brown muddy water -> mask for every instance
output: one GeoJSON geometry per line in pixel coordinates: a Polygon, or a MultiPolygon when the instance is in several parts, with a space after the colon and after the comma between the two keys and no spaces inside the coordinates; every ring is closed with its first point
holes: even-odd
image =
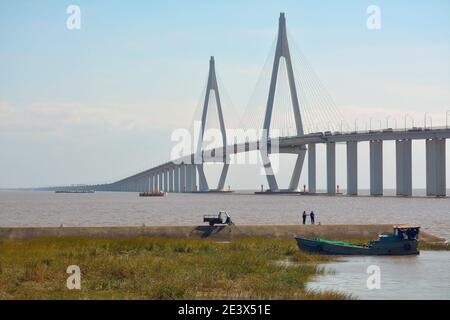
{"type": "Polygon", "coordinates": [[[0,192],[0,226],[58,226],[62,224],[69,226],[155,225],[188,225],[203,224],[202,219],[203,214],[214,214],[221,210],[229,212],[236,224],[294,224],[300,222],[300,214],[304,211],[314,210],[316,217],[316,223],[327,224],[393,224],[400,223],[419,224],[432,234],[450,239],[450,198],[424,198],[368,197],[278,195],[232,194],[170,194],[165,197],[139,197],[137,193],[98,192],[91,194],[56,194],[52,192],[6,192],[0,192]]]}

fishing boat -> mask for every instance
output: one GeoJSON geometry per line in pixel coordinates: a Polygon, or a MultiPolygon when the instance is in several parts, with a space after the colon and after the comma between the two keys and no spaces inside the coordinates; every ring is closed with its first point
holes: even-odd
{"type": "Polygon", "coordinates": [[[370,241],[367,245],[352,244],[347,242],[326,240],[318,238],[314,239],[308,239],[300,237],[295,237],[299,248],[305,251],[322,254],[341,255],[414,255],[419,254],[418,245],[418,239],[420,228],[419,226],[410,226],[403,225],[399,226],[394,226],[394,231],[392,235],[381,234],[377,240],[370,241]]]}

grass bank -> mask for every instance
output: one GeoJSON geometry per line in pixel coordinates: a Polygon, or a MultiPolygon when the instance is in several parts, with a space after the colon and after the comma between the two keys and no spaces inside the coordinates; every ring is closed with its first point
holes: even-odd
{"type": "Polygon", "coordinates": [[[243,239],[225,243],[198,239],[185,239],[181,240],[146,238],[120,239],[115,240],[79,238],[38,238],[30,240],[0,240],[0,299],[342,299],[350,297],[337,293],[316,293],[306,291],[306,283],[315,276],[323,272],[316,264],[328,261],[331,257],[306,254],[300,251],[293,240],[243,239]],[[81,270],[81,290],[68,290],[66,286],[67,275],[66,270],[69,265],[78,265],[81,270]]]}
{"type": "Polygon", "coordinates": [[[426,242],[422,241],[420,242],[419,243],[419,249],[421,250],[440,251],[450,251],[450,243],[438,242],[426,242]]]}

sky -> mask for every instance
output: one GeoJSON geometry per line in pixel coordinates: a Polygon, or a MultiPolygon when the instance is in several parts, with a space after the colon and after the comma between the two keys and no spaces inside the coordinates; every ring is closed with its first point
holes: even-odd
{"type": "MultiPolygon", "coordinates": [[[[111,182],[167,161],[175,144],[170,138],[174,129],[190,127],[204,89],[210,56],[215,56],[217,72],[226,92],[239,114],[244,112],[276,38],[279,12],[285,12],[290,39],[305,55],[347,121],[362,128],[370,122],[374,125],[383,124],[403,126],[406,113],[418,125],[423,125],[425,111],[433,125],[446,125],[446,111],[450,109],[450,2],[445,0],[385,1],[350,0],[346,1],[176,1],[44,1],[0,1],[0,188],[26,187],[111,182]],[[369,16],[366,11],[371,4],[381,9],[381,30],[368,30],[366,23],[369,16]],[[70,15],[65,11],[69,5],[78,5],[81,11],[81,29],[69,30],[66,23],[70,15]]],[[[266,181],[257,168],[244,168],[231,168],[227,183],[237,189],[255,188],[266,181]]],[[[425,187],[425,157],[423,140],[413,144],[414,188],[425,187]]],[[[395,156],[393,143],[384,143],[385,187],[395,187],[395,156]]],[[[368,146],[360,144],[360,187],[368,187],[368,146]]],[[[337,183],[345,187],[345,146],[338,145],[337,150],[337,183]]],[[[324,151],[318,147],[318,188],[324,188],[326,182],[324,151]]],[[[292,157],[282,156],[286,164],[279,173],[280,184],[288,184],[292,157]]],[[[214,181],[219,171],[211,167],[209,174],[214,181]]],[[[307,171],[305,165],[300,183],[306,183],[307,171]]],[[[447,140],[447,163],[450,163],[450,145],[447,140]]]]}

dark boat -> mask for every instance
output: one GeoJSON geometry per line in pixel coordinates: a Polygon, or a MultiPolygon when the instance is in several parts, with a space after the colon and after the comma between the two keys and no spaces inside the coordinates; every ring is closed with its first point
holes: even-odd
{"type": "Polygon", "coordinates": [[[298,245],[302,250],[315,253],[337,255],[414,255],[419,254],[418,245],[418,239],[420,228],[419,226],[394,226],[394,233],[391,235],[379,235],[379,239],[371,241],[368,245],[360,245],[337,241],[331,241],[318,238],[314,239],[308,239],[299,237],[295,237],[298,245]]]}
{"type": "Polygon", "coordinates": [[[91,193],[95,193],[95,191],[93,190],[58,190],[54,192],[57,193],[62,193],[77,194],[81,193],[82,194],[91,193]]]}
{"type": "Polygon", "coordinates": [[[142,197],[161,197],[166,196],[166,193],[164,192],[143,192],[139,193],[139,196],[142,197]]]}

